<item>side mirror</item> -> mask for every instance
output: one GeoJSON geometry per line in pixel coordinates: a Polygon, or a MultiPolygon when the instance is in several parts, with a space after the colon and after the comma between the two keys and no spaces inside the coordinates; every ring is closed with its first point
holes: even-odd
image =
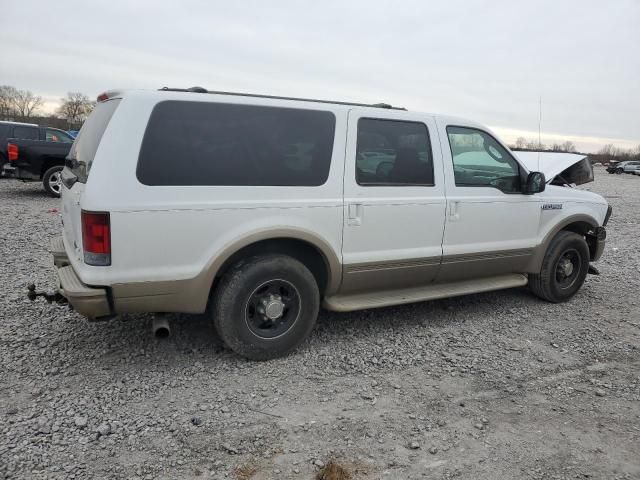
{"type": "Polygon", "coordinates": [[[546,184],[546,179],[544,174],[540,172],[530,172],[527,178],[526,185],[524,193],[529,194],[541,193],[545,190],[546,184]]]}

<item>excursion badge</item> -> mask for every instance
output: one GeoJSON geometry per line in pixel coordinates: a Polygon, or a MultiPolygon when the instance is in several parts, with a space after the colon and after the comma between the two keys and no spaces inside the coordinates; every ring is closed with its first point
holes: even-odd
{"type": "Polygon", "coordinates": [[[563,208],[563,204],[559,203],[547,203],[541,205],[542,210],[556,210],[561,209],[563,208]]]}

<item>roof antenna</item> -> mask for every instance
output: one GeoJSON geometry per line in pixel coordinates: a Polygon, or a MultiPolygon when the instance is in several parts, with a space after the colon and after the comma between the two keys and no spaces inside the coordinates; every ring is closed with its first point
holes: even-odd
{"type": "Polygon", "coordinates": [[[540,151],[542,148],[541,137],[541,133],[542,111],[542,98],[540,95],[539,100],[539,127],[538,131],[539,135],[538,150],[537,160],[538,166],[538,171],[540,171],[540,151]]]}

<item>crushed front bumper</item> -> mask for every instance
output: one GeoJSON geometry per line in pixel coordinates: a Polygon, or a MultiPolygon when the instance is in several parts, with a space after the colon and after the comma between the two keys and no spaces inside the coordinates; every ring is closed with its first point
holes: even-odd
{"type": "Polygon", "coordinates": [[[69,260],[65,250],[62,237],[58,237],[52,240],[50,250],[53,257],[56,268],[59,281],[59,293],[66,298],[71,306],[79,313],[91,319],[96,319],[112,315],[112,311],[108,295],[107,289],[105,288],[87,286],[80,281],[69,260]]]}

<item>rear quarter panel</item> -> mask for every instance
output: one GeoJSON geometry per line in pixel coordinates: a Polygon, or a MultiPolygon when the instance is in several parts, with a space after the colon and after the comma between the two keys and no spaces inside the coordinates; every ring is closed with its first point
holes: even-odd
{"type": "MultiPolygon", "coordinates": [[[[171,186],[145,186],[136,177],[138,155],[149,115],[159,99],[158,94],[141,94],[122,99],[103,137],[80,202],[83,210],[109,211],[111,215],[112,267],[92,267],[78,263],[79,275],[86,284],[99,285],[189,279],[196,277],[211,265],[222,252],[227,252],[230,246],[257,232],[268,237],[268,231],[288,230],[312,233],[331,248],[336,258],[341,258],[343,211],[343,176],[346,133],[346,109],[289,102],[287,106],[332,111],[337,119],[331,166],[327,183],[318,187],[171,186]]],[[[175,100],[214,101],[214,95],[192,95],[163,93],[161,100],[175,100]]],[[[254,99],[250,102],[239,97],[216,101],[279,106],[272,100],[254,99]]],[[[184,168],[176,157],[176,168],[184,168]]]]}

